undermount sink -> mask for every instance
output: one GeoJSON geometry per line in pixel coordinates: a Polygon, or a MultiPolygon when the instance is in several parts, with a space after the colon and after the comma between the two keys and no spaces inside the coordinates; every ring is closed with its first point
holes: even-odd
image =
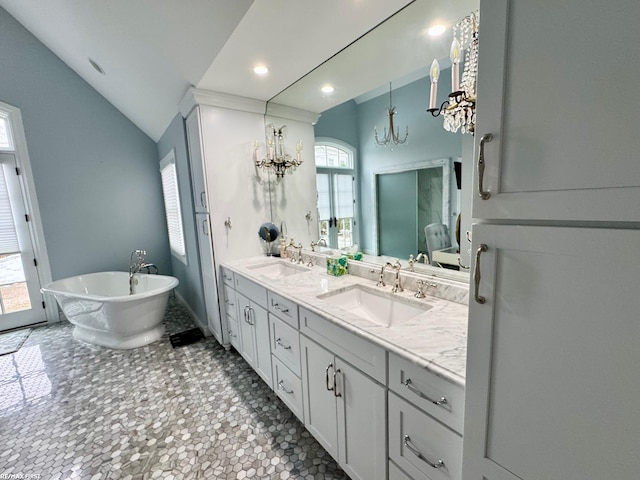
{"type": "Polygon", "coordinates": [[[246,267],[255,273],[274,280],[300,273],[310,271],[309,268],[288,262],[281,260],[259,264],[246,267]]]}
{"type": "Polygon", "coordinates": [[[355,285],[333,292],[325,293],[316,298],[324,300],[341,309],[358,316],[373,323],[387,327],[399,326],[408,322],[431,308],[429,304],[395,296],[391,293],[381,291],[374,288],[362,285],[355,285]]]}

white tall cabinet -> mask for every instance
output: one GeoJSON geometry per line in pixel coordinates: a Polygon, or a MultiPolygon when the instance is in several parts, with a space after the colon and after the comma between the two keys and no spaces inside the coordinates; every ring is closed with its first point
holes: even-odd
{"type": "Polygon", "coordinates": [[[463,480],[588,480],[640,478],[640,290],[637,284],[640,276],[640,139],[633,120],[636,102],[629,86],[640,70],[640,51],[635,47],[640,3],[619,0],[612,3],[569,1],[481,0],[480,11],[481,24],[475,157],[486,166],[475,170],[473,212],[473,250],[475,261],[471,282],[465,402],[463,480]]]}
{"type": "Polygon", "coordinates": [[[264,142],[265,135],[264,120],[265,102],[191,88],[180,103],[180,110],[184,118],[189,149],[193,196],[198,232],[200,263],[209,328],[219,342],[225,346],[230,345],[227,304],[217,300],[225,297],[222,279],[217,267],[222,263],[263,253],[258,233],[261,224],[270,220],[269,179],[267,174],[256,169],[253,162],[254,144],[256,140],[264,142]]]}

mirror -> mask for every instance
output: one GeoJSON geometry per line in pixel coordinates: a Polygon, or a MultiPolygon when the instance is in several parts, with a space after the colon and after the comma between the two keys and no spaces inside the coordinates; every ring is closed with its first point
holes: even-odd
{"type": "MultiPolygon", "coordinates": [[[[437,22],[450,27],[478,8],[478,1],[417,0],[321,65],[268,102],[266,123],[287,124],[289,149],[301,138],[304,144],[303,165],[292,174],[279,181],[271,188],[272,220],[276,223],[285,221],[291,236],[308,248],[310,241],[326,235],[337,223],[339,232],[334,238],[350,239],[359,245],[367,260],[378,263],[399,257],[407,268],[409,255],[416,256],[424,247],[424,223],[435,218],[449,227],[452,246],[456,246],[456,222],[460,213],[461,262],[468,266],[470,245],[463,233],[470,229],[473,138],[468,134],[445,132],[441,118],[433,118],[427,112],[430,83],[428,71],[433,58],[438,58],[442,70],[437,104],[445,100],[449,91],[451,30],[436,38],[427,38],[426,28],[437,22]],[[353,152],[356,206],[349,230],[345,215],[344,188],[339,189],[337,180],[331,183],[342,195],[333,191],[328,195],[343,207],[340,214],[332,214],[324,224],[318,219],[328,216],[317,207],[318,192],[313,144],[318,142],[343,147],[353,152]],[[395,124],[403,138],[406,125],[409,132],[407,143],[390,147],[375,145],[375,129],[381,139],[390,122],[386,110],[391,105],[396,107],[395,124]],[[413,178],[417,184],[426,182],[435,183],[441,195],[439,202],[429,195],[430,211],[418,214],[421,189],[416,186],[409,195],[402,184],[409,185],[413,178]],[[411,218],[414,210],[416,214],[412,222],[389,222],[396,212],[411,218]],[[461,160],[461,191],[457,186],[454,164],[461,160]],[[336,88],[332,94],[321,94],[320,87],[330,83],[336,88]],[[308,113],[307,121],[290,120],[300,116],[290,115],[291,111],[308,113]]],[[[416,264],[416,271],[468,282],[468,272],[416,264]]],[[[336,167],[336,173],[345,173],[336,167]]]]}

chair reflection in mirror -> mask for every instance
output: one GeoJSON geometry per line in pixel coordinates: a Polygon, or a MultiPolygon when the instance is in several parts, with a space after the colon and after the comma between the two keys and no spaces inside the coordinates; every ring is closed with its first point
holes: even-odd
{"type": "Polygon", "coordinates": [[[459,269],[458,262],[459,253],[456,247],[452,247],[448,226],[441,223],[434,223],[427,225],[424,229],[429,259],[432,265],[446,268],[459,269]]]}

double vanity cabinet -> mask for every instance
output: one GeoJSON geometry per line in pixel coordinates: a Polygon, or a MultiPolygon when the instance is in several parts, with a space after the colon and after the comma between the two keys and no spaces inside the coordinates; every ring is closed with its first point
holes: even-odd
{"type": "MultiPolygon", "coordinates": [[[[331,305],[331,298],[322,299],[328,292],[346,290],[359,283],[374,285],[375,282],[352,276],[331,278],[319,266],[276,279],[254,273],[250,264],[270,262],[263,258],[254,258],[221,266],[224,285],[224,306],[230,343],[254,369],[339,464],[352,480],[440,480],[461,478],[466,316],[466,306],[437,298],[413,299],[408,291],[402,301],[415,304],[421,302],[432,307],[400,327],[376,325],[331,305]],[[455,367],[437,363],[437,358],[447,358],[455,367]],[[411,351],[410,342],[422,345],[420,352],[411,351]],[[447,316],[451,316],[450,333],[445,325],[447,316]]],[[[284,261],[270,261],[275,269],[284,261]]]]}

